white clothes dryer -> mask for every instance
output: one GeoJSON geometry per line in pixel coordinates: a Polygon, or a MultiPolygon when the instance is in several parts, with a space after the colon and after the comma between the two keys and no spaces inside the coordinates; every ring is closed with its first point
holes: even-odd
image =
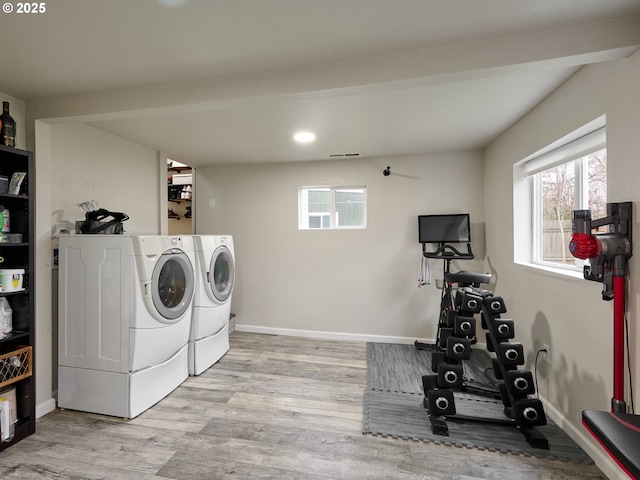
{"type": "Polygon", "coordinates": [[[191,237],[168,236],[79,235],[60,236],[59,261],[59,368],[58,403],[59,407],[127,418],[134,418],[170,393],[188,377],[188,343],[192,314],[192,304],[195,288],[195,259],[191,237]]]}
{"type": "Polygon", "coordinates": [[[197,279],[195,292],[191,332],[189,342],[189,374],[198,375],[217,362],[229,349],[229,324],[232,294],[235,283],[235,260],[233,238],[229,235],[193,235],[196,260],[197,279]]]}

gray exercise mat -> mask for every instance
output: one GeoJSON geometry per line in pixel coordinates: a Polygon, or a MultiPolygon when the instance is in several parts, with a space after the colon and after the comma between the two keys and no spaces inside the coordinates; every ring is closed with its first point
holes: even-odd
{"type": "MultiPolygon", "coordinates": [[[[550,450],[530,447],[520,430],[510,426],[469,420],[452,419],[448,420],[449,436],[437,435],[432,433],[427,411],[423,406],[422,375],[431,373],[430,360],[431,352],[418,350],[412,345],[367,343],[368,383],[364,398],[364,414],[363,433],[398,438],[440,443],[440,444],[518,454],[556,458],[591,464],[592,460],[576,443],[549,419],[547,425],[536,428],[548,439],[550,450]]],[[[475,417],[494,418],[498,420],[506,419],[502,402],[488,397],[455,391],[456,407],[458,414],[475,417]]],[[[474,350],[471,361],[466,363],[465,376],[488,385],[493,379],[490,370],[490,355],[484,350],[474,350]]]]}

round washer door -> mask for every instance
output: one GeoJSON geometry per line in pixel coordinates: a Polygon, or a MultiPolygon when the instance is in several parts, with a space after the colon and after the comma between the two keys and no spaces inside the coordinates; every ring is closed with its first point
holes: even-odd
{"type": "Polygon", "coordinates": [[[216,300],[222,304],[228,300],[232,293],[235,277],[235,269],[233,257],[228,247],[222,245],[217,247],[212,256],[209,267],[209,285],[212,293],[216,300]]]}
{"type": "Polygon", "coordinates": [[[169,320],[174,320],[179,318],[190,308],[194,292],[194,277],[193,266],[187,255],[181,249],[171,249],[162,254],[154,268],[152,276],[152,297],[153,303],[160,315],[169,320]]]}

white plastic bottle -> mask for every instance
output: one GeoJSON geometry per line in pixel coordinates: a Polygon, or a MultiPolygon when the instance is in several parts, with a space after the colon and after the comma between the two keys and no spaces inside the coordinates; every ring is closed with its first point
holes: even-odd
{"type": "Polygon", "coordinates": [[[15,426],[11,419],[12,415],[12,406],[10,401],[3,398],[0,401],[0,443],[4,442],[8,442],[12,440],[14,436],[15,430],[15,426]]]}
{"type": "Polygon", "coordinates": [[[3,235],[9,233],[10,233],[10,211],[6,208],[4,208],[3,215],[2,233],[3,235]]]}
{"type": "Polygon", "coordinates": [[[13,328],[12,315],[12,310],[6,297],[0,297],[0,333],[6,335],[12,332],[13,328]]]}

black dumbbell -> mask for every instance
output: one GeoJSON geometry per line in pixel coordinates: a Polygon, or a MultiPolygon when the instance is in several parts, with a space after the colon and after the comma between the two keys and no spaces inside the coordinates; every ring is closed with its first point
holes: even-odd
{"type": "Polygon", "coordinates": [[[508,368],[525,364],[523,344],[519,343],[501,343],[496,346],[496,354],[498,359],[502,365],[508,368]]]}
{"type": "Polygon", "coordinates": [[[455,415],[456,412],[453,391],[449,389],[439,389],[437,390],[431,390],[427,392],[428,403],[429,412],[434,416],[451,415],[455,415]]]}
{"type": "Polygon", "coordinates": [[[543,406],[539,399],[521,399],[515,401],[513,405],[517,424],[522,427],[529,427],[546,425],[547,421],[543,406]]]}
{"type": "Polygon", "coordinates": [[[451,328],[442,328],[440,331],[439,347],[444,349],[447,345],[448,338],[453,335],[453,329],[451,328]]]}
{"type": "Polygon", "coordinates": [[[437,379],[438,387],[443,388],[461,388],[463,385],[463,368],[462,364],[453,365],[449,364],[443,363],[439,365],[437,379]]]}
{"type": "Polygon", "coordinates": [[[431,368],[433,372],[437,372],[438,371],[438,367],[441,363],[445,362],[445,352],[443,351],[432,351],[431,356],[431,368]]]}
{"type": "Polygon", "coordinates": [[[446,354],[447,358],[455,360],[468,360],[471,355],[471,343],[469,339],[451,336],[447,339],[447,343],[446,354]]]}
{"type": "Polygon", "coordinates": [[[482,297],[469,292],[463,291],[458,291],[456,295],[455,305],[461,313],[470,313],[472,314],[481,312],[482,306],[482,297]]]}
{"type": "Polygon", "coordinates": [[[514,321],[510,319],[495,318],[491,322],[491,330],[495,339],[498,340],[506,340],[514,338],[515,334],[514,327],[514,321]]]}
{"type": "Polygon", "coordinates": [[[502,370],[501,366],[497,358],[493,357],[491,358],[492,364],[492,366],[495,378],[498,380],[502,380],[503,379],[502,370]]]}
{"type": "Polygon", "coordinates": [[[468,336],[474,336],[476,329],[476,319],[473,317],[460,316],[456,316],[454,322],[453,328],[454,330],[454,334],[461,337],[468,336]]]}
{"type": "Polygon", "coordinates": [[[423,389],[424,395],[426,396],[428,391],[436,389],[438,385],[438,376],[436,375],[423,375],[422,377],[423,389]]]}
{"type": "Polygon", "coordinates": [[[493,296],[484,298],[484,304],[486,308],[490,315],[498,315],[502,313],[506,313],[507,309],[506,310],[506,305],[502,297],[498,296],[493,296]]]}
{"type": "Polygon", "coordinates": [[[514,398],[526,398],[527,395],[535,394],[535,386],[532,373],[530,371],[524,370],[521,371],[515,370],[506,372],[505,382],[509,391],[514,398]]]}

